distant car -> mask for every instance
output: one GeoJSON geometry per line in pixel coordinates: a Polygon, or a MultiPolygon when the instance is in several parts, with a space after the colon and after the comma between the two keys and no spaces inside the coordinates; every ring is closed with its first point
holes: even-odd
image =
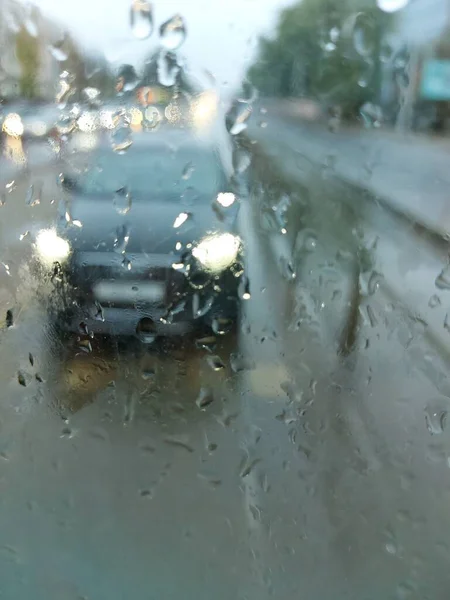
{"type": "Polygon", "coordinates": [[[57,228],[39,231],[36,240],[37,252],[44,264],[57,266],[63,275],[66,301],[58,310],[57,320],[66,330],[117,335],[137,335],[143,342],[152,342],[155,337],[186,333],[193,330],[212,330],[221,334],[235,324],[239,317],[238,288],[243,277],[242,242],[237,231],[238,199],[234,193],[219,153],[212,143],[201,141],[184,131],[162,130],[153,135],[143,136],[121,155],[104,143],[84,156],[88,165],[62,174],[63,186],[68,197],[67,204],[61,203],[57,228]]]}

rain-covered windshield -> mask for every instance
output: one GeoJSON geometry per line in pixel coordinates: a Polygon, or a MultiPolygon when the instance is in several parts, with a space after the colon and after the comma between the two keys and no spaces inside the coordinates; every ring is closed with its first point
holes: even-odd
{"type": "Polygon", "coordinates": [[[0,0],[0,600],[449,600],[450,589],[450,0],[0,0]]]}

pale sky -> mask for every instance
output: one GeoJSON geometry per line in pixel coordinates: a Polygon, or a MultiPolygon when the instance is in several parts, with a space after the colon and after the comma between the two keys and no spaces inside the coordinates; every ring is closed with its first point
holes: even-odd
{"type": "Polygon", "coordinates": [[[151,37],[142,41],[134,39],[129,26],[129,14],[130,0],[34,0],[44,13],[65,25],[83,43],[90,47],[102,50],[110,60],[118,64],[125,62],[138,63],[139,56],[146,55],[158,44],[158,26],[176,13],[180,13],[187,22],[188,36],[179,51],[187,60],[190,66],[196,69],[206,69],[214,75],[224,94],[239,82],[245,68],[254,54],[258,36],[264,32],[269,34],[273,31],[279,11],[286,6],[292,4],[292,0],[153,0],[155,28],[151,37]]]}

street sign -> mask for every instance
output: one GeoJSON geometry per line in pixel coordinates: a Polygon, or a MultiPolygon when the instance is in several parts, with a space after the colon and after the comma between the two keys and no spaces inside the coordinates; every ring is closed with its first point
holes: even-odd
{"type": "Polygon", "coordinates": [[[437,101],[450,100],[450,60],[436,60],[432,59],[425,62],[423,66],[421,81],[421,97],[427,100],[433,100],[437,101]]]}

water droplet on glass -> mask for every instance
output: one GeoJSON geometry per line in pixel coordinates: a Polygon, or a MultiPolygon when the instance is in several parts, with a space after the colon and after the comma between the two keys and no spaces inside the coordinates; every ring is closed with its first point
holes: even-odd
{"type": "Polygon", "coordinates": [[[217,335],[225,335],[231,331],[233,327],[233,320],[223,317],[215,317],[212,321],[212,328],[213,332],[217,335]]]}
{"type": "Polygon", "coordinates": [[[40,204],[41,189],[40,186],[36,186],[33,184],[31,184],[28,189],[26,195],[25,201],[26,205],[32,207],[36,206],[40,204]]]}
{"type": "Polygon", "coordinates": [[[76,120],[73,114],[69,112],[63,112],[59,117],[55,124],[56,128],[61,135],[67,135],[71,133],[75,128],[76,124],[76,120]]]}
{"type": "Polygon", "coordinates": [[[238,291],[239,297],[244,300],[248,300],[251,298],[250,287],[250,283],[247,277],[243,277],[240,282],[239,284],[238,291]]]}
{"type": "Polygon", "coordinates": [[[157,74],[159,83],[165,87],[171,87],[175,85],[180,68],[174,56],[166,52],[162,51],[158,54],[157,63],[157,74]]]}
{"type": "Polygon", "coordinates": [[[177,49],[184,43],[187,34],[184,20],[181,15],[177,14],[161,25],[159,31],[160,37],[160,41],[164,48],[172,51],[177,49]]]}
{"type": "Polygon", "coordinates": [[[5,323],[7,328],[9,328],[13,326],[14,322],[13,313],[11,309],[8,309],[6,312],[6,316],[5,323]]]}
{"type": "Polygon", "coordinates": [[[87,103],[91,106],[96,108],[101,105],[101,95],[100,90],[94,87],[86,87],[81,91],[87,103]]]}
{"type": "Polygon", "coordinates": [[[144,120],[143,124],[145,128],[150,129],[154,129],[160,124],[162,120],[162,116],[160,112],[156,106],[150,106],[145,109],[144,114],[144,120]]]}
{"type": "Polygon", "coordinates": [[[67,71],[63,71],[60,75],[58,81],[55,99],[57,104],[61,107],[65,105],[70,97],[76,91],[72,86],[74,79],[73,75],[67,71]]]}
{"type": "Polygon", "coordinates": [[[226,127],[231,135],[237,135],[243,131],[247,128],[247,122],[252,113],[252,107],[249,103],[238,101],[240,102],[235,103],[231,110],[227,113],[226,118],[226,127]]]}
{"type": "Polygon", "coordinates": [[[383,11],[388,13],[392,13],[402,9],[407,6],[410,0],[377,0],[377,5],[379,9],[383,11]]]}
{"type": "Polygon", "coordinates": [[[60,43],[53,45],[52,44],[49,48],[50,52],[55,59],[59,62],[64,62],[68,57],[68,53],[63,50],[62,47],[63,42],[60,42],[60,43]]]}
{"type": "Polygon", "coordinates": [[[378,289],[382,280],[383,280],[383,275],[375,271],[373,271],[369,279],[368,284],[368,291],[369,295],[373,295],[378,289]]]}
{"type": "Polygon", "coordinates": [[[30,365],[33,366],[34,366],[34,358],[31,352],[30,352],[28,357],[29,359],[30,365]]]}
{"type": "Polygon", "coordinates": [[[447,413],[447,405],[444,400],[440,399],[429,402],[425,409],[425,419],[427,428],[429,432],[433,435],[441,434],[444,430],[446,425],[447,413]]]}
{"type": "Polygon", "coordinates": [[[383,42],[380,49],[379,56],[381,61],[385,63],[390,61],[392,57],[393,54],[393,50],[391,45],[387,42],[383,42]]]}
{"type": "Polygon", "coordinates": [[[133,0],[130,9],[130,25],[133,36],[139,40],[143,40],[149,37],[153,31],[153,14],[152,5],[145,0],[133,0]]]}
{"type": "Polygon", "coordinates": [[[26,30],[30,36],[36,38],[38,35],[38,31],[37,26],[33,19],[31,15],[25,19],[24,24],[26,30]]]}
{"type": "Polygon", "coordinates": [[[178,228],[186,222],[190,216],[190,213],[185,212],[181,212],[176,218],[173,224],[173,228],[178,228]]]}
{"type": "Polygon", "coordinates": [[[111,132],[111,145],[113,150],[119,154],[125,153],[131,146],[133,142],[132,137],[132,132],[130,127],[128,123],[119,123],[111,132]]]}
{"type": "Polygon", "coordinates": [[[440,305],[441,303],[440,297],[436,295],[432,295],[429,300],[428,305],[430,308],[434,308],[440,305]]]}
{"type": "Polygon", "coordinates": [[[127,214],[130,210],[132,205],[132,197],[126,186],[115,191],[113,199],[113,203],[115,208],[118,213],[123,215],[127,214]]]}
{"type": "Polygon", "coordinates": [[[114,250],[119,253],[124,254],[130,238],[130,228],[126,225],[122,225],[117,228],[116,232],[116,236],[114,242],[114,250]]]}
{"type": "Polygon", "coordinates": [[[249,371],[255,369],[255,365],[254,361],[240,353],[232,353],[230,356],[230,364],[231,368],[234,373],[238,373],[244,371],[249,371]]]}
{"type": "Polygon", "coordinates": [[[366,102],[361,106],[360,110],[360,114],[363,120],[365,127],[370,128],[378,128],[381,126],[383,118],[383,113],[381,108],[377,105],[370,102],[366,102]]]}
{"type": "Polygon", "coordinates": [[[17,375],[17,379],[19,384],[24,387],[26,387],[30,381],[31,378],[29,374],[24,372],[25,371],[19,371],[17,375]]]}
{"type": "Polygon", "coordinates": [[[438,289],[445,290],[450,290],[450,265],[447,265],[441,272],[437,277],[435,281],[435,285],[438,289]]]}
{"type": "Polygon", "coordinates": [[[201,388],[201,389],[197,398],[196,403],[198,407],[202,410],[204,410],[214,401],[214,397],[213,392],[210,388],[201,388]]]}
{"type": "MultiPolygon", "coordinates": [[[[116,92],[120,96],[127,92],[133,91],[139,83],[139,79],[135,69],[132,65],[128,64],[123,64],[119,69],[117,73],[115,88],[116,92]]],[[[124,115],[119,110],[117,116],[124,115]]]]}
{"type": "Polygon", "coordinates": [[[356,51],[360,56],[365,57],[369,56],[373,50],[373,37],[372,33],[373,27],[373,21],[365,14],[361,12],[352,17],[353,25],[353,32],[352,36],[353,46],[356,51]]]}
{"type": "Polygon", "coordinates": [[[225,364],[224,363],[220,357],[216,355],[212,355],[207,357],[207,363],[213,371],[220,371],[224,369],[225,368],[225,364]]]}
{"type": "Polygon", "coordinates": [[[195,169],[194,165],[190,162],[188,162],[183,169],[182,174],[182,178],[183,180],[187,180],[190,179],[191,176],[195,169]]]}
{"type": "Polygon", "coordinates": [[[214,303],[215,298],[212,294],[206,297],[201,297],[199,293],[195,293],[193,297],[192,303],[192,307],[194,319],[200,318],[206,315],[211,309],[214,303]]]}

